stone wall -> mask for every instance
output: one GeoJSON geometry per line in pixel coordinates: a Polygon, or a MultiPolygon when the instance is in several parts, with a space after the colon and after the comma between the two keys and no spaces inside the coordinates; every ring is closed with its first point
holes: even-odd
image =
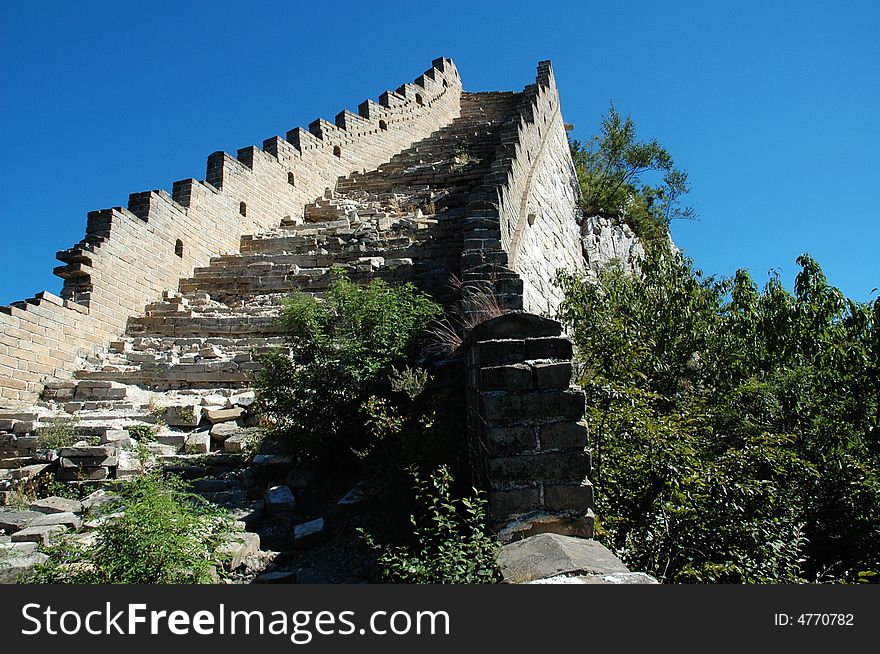
{"type": "Polygon", "coordinates": [[[118,207],[89,213],[84,241],[56,256],[65,264],[54,271],[66,281],[60,298],[46,292],[0,309],[0,400],[34,400],[46,381],[69,377],[80,359],[122,332],[129,316],[143,312],[143,307],[218,254],[237,251],[240,237],[276,226],[286,217],[301,218],[304,206],[334,186],[339,176],[375,168],[402,150],[452,121],[460,111],[461,79],[452,61],[440,58],[413,83],[382,94],[378,103],[368,99],[358,107],[358,115],[346,110],[337,115],[334,124],[319,118],[306,129],[298,128],[265,141],[262,149],[250,147],[240,150],[236,159],[220,151],[209,156],[205,182],[189,178],[174,183],[171,194],[161,190],[131,194],[127,208],[118,207]]]}
{"type": "Polygon", "coordinates": [[[510,313],[480,324],[471,332],[467,344],[467,384],[468,438],[472,464],[478,481],[487,492],[490,524],[502,540],[514,540],[543,532],[588,538],[593,534],[592,487],[587,477],[591,460],[586,452],[587,428],[583,421],[585,402],[583,390],[572,385],[572,343],[562,335],[561,323],[527,313],[510,313]]]}
{"type": "Polygon", "coordinates": [[[553,315],[562,299],[561,291],[552,284],[557,271],[562,268],[579,273],[585,272],[578,220],[579,189],[562,118],[558,92],[550,61],[539,62],[536,83],[525,87],[518,112],[505,127],[502,142],[484,186],[473,194],[468,207],[469,231],[465,236],[466,251],[463,257],[463,281],[493,283],[496,291],[510,309],[553,315]]]}

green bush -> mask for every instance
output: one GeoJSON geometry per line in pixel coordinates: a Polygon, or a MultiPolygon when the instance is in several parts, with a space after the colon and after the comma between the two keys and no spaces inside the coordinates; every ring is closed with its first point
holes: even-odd
{"type": "Polygon", "coordinates": [[[363,446],[366,401],[372,396],[389,397],[394,370],[411,365],[420,353],[426,327],[441,314],[441,308],[410,284],[391,286],[379,279],[361,287],[337,273],[324,299],[320,301],[303,294],[294,294],[285,300],[281,320],[290,349],[275,351],[263,357],[263,367],[258,380],[261,408],[278,432],[289,436],[295,453],[303,460],[317,459],[363,446]]]}
{"type": "Polygon", "coordinates": [[[209,583],[213,580],[215,568],[222,563],[216,551],[226,535],[234,529],[234,522],[228,513],[209,504],[186,490],[186,484],[178,478],[149,474],[118,486],[119,502],[110,506],[104,522],[97,529],[97,540],[94,547],[86,547],[72,540],[64,540],[44,548],[50,559],[36,567],[31,583],[100,584],[116,583],[131,584],[174,584],[209,583]]]}
{"type": "Polygon", "coordinates": [[[744,270],[731,279],[704,278],[684,257],[653,255],[643,262],[641,275],[626,275],[618,266],[605,269],[597,286],[566,275],[560,279],[567,296],[559,316],[571,329],[581,363],[593,449],[599,535],[634,568],[646,570],[667,581],[784,582],[803,580],[866,580],[880,565],[880,301],[854,303],[828,284],[818,264],[805,254],[797,260],[801,268],[791,295],[774,276],[761,293],[744,270]]]}
{"type": "Polygon", "coordinates": [[[445,466],[440,468],[427,480],[422,479],[415,469],[410,469],[415,485],[416,513],[410,517],[412,530],[408,544],[379,544],[369,535],[362,531],[369,546],[378,554],[376,576],[379,581],[388,583],[445,584],[493,583],[501,579],[497,563],[498,543],[486,530],[486,502],[479,494],[469,497],[455,498],[452,492],[453,478],[445,466]]]}

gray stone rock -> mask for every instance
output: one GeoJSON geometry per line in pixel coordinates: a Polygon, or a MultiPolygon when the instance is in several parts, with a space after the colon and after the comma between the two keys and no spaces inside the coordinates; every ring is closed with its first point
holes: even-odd
{"type": "Polygon", "coordinates": [[[60,525],[72,530],[78,530],[82,525],[82,519],[77,515],[71,512],[58,513],[46,514],[31,521],[29,527],[60,525]]]}
{"type": "Polygon", "coordinates": [[[209,421],[213,424],[237,420],[244,415],[244,409],[238,407],[234,408],[208,409],[205,413],[209,421]]]}
{"type": "Polygon", "coordinates": [[[602,576],[620,573],[629,573],[628,569],[612,552],[596,541],[555,534],[540,534],[502,546],[498,560],[505,582],[510,583],[524,583],[564,575],[591,575],[602,576]]]}
{"type": "Polygon", "coordinates": [[[228,438],[236,434],[240,431],[240,427],[234,422],[224,422],[216,424],[211,427],[210,432],[211,438],[218,441],[224,441],[228,438]]]}
{"type": "Polygon", "coordinates": [[[30,510],[46,514],[59,513],[80,513],[84,509],[81,501],[55,496],[46,498],[37,500],[29,506],[30,510]]]}
{"type": "MultiPolygon", "coordinates": [[[[223,440],[224,450],[229,453],[242,453],[247,447],[248,443],[252,440],[252,436],[248,435],[247,433],[236,430],[237,431],[223,440]]],[[[232,423],[222,423],[215,426],[215,427],[219,427],[225,424],[234,424],[232,423]]]]}
{"type": "Polygon", "coordinates": [[[117,502],[121,499],[120,496],[109,492],[103,489],[99,489],[85,497],[82,503],[84,511],[91,513],[96,512],[109,505],[117,502]]]}
{"type": "Polygon", "coordinates": [[[323,541],[325,534],[325,523],[323,518],[319,518],[308,522],[299,524],[294,527],[294,546],[299,549],[312,547],[323,541]]]}
{"type": "MultiPolygon", "coordinates": [[[[28,551],[20,551],[14,550],[4,551],[0,550],[0,584],[13,584],[26,579],[28,574],[32,572],[36,565],[44,562],[48,559],[48,555],[32,550],[28,551]]],[[[36,543],[16,543],[16,545],[32,545],[36,548],[36,543]]]]}
{"type": "Polygon", "coordinates": [[[195,405],[178,405],[174,406],[167,406],[164,419],[167,426],[192,427],[196,427],[200,422],[202,415],[202,407],[195,405]]]}
{"type": "Polygon", "coordinates": [[[296,504],[294,494],[288,486],[281,485],[277,485],[268,489],[265,494],[265,510],[267,514],[273,514],[285,511],[296,511],[296,504]]]}
{"type": "Polygon", "coordinates": [[[0,531],[4,531],[8,533],[16,532],[28,526],[32,520],[42,516],[43,513],[31,510],[18,510],[7,507],[3,507],[0,511],[0,531]]]}
{"type": "Polygon", "coordinates": [[[185,446],[185,452],[189,454],[204,454],[209,452],[211,439],[209,431],[201,431],[197,432],[193,432],[186,437],[185,446]]]}
{"type": "Polygon", "coordinates": [[[64,525],[48,525],[32,527],[28,527],[13,534],[12,533],[12,542],[35,542],[45,544],[49,542],[56,536],[68,530],[64,525]]]}

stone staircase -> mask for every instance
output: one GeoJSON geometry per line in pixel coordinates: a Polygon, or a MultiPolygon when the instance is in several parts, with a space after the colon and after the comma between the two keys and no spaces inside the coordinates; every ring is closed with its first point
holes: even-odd
{"type": "MultiPolygon", "coordinates": [[[[265,485],[283,480],[290,463],[269,454],[259,455],[244,469],[241,456],[251,428],[256,426],[251,388],[261,354],[284,344],[277,322],[283,297],[296,290],[320,298],[332,280],[334,269],[343,269],[352,281],[365,282],[378,277],[391,283],[412,282],[445,304],[454,300],[458,291],[449,279],[460,275],[464,238],[465,204],[490,168],[500,143],[502,125],[515,115],[521,93],[477,93],[462,96],[460,118],[399,154],[377,170],[340,179],[335,187],[306,207],[303,216],[287,220],[271,231],[242,237],[240,253],[219,256],[146,308],[143,315],[130,318],[125,332],[107,349],[87,358],[72,381],[48,384],[40,404],[0,410],[0,491],[64,466],[73,482],[90,485],[138,474],[154,463],[197,480],[195,489],[207,499],[231,508],[250,530],[260,529],[265,520],[265,485]],[[66,439],[65,448],[50,447],[60,436],[66,439]]],[[[292,519],[275,516],[265,529],[271,541],[292,519]]]]}

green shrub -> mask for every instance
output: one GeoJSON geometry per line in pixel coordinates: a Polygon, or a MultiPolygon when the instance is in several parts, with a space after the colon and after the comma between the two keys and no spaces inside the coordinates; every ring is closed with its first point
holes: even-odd
{"type": "Polygon", "coordinates": [[[416,360],[422,346],[424,330],[441,312],[440,307],[410,284],[392,287],[379,279],[361,287],[337,272],[322,302],[303,294],[294,294],[285,300],[281,320],[289,347],[289,351],[277,350],[263,357],[263,368],[258,379],[261,410],[274,426],[276,433],[288,434],[295,453],[303,460],[316,459],[363,445],[365,415],[362,407],[371,396],[388,397],[391,392],[391,379],[394,368],[403,368],[416,360]]]}
{"type": "Polygon", "coordinates": [[[38,431],[38,440],[40,448],[47,449],[57,449],[70,446],[78,440],[76,429],[77,421],[73,418],[55,417],[48,420],[49,424],[38,431]]]}
{"type": "Polygon", "coordinates": [[[126,428],[131,437],[140,442],[146,442],[155,441],[156,436],[158,429],[154,426],[142,424],[138,424],[136,425],[131,425],[126,428]]]}
{"type": "Polygon", "coordinates": [[[642,263],[642,275],[628,275],[614,265],[603,272],[597,285],[565,275],[560,279],[566,294],[559,316],[571,330],[581,363],[592,442],[599,536],[633,568],[649,571],[665,581],[734,582],[788,582],[802,580],[866,580],[880,564],[880,302],[854,303],[828,284],[817,262],[802,255],[793,295],[773,276],[761,293],[744,270],[729,281],[703,277],[685,258],[653,254],[642,263]]]}
{"type": "Polygon", "coordinates": [[[69,539],[44,548],[50,559],[36,567],[33,583],[100,584],[116,583],[137,584],[211,583],[216,566],[222,563],[215,551],[235,525],[228,513],[187,492],[185,483],[178,478],[149,474],[119,485],[120,502],[107,508],[109,515],[97,530],[97,541],[94,547],[88,548],[69,539]]]}
{"type": "Polygon", "coordinates": [[[469,497],[455,498],[452,493],[453,478],[445,466],[440,468],[427,480],[422,479],[415,469],[411,469],[415,484],[416,513],[409,518],[412,528],[409,544],[378,544],[371,535],[361,531],[367,543],[378,554],[376,575],[379,581],[391,583],[443,584],[493,583],[501,579],[497,564],[498,542],[486,532],[486,502],[479,494],[469,497]]]}

